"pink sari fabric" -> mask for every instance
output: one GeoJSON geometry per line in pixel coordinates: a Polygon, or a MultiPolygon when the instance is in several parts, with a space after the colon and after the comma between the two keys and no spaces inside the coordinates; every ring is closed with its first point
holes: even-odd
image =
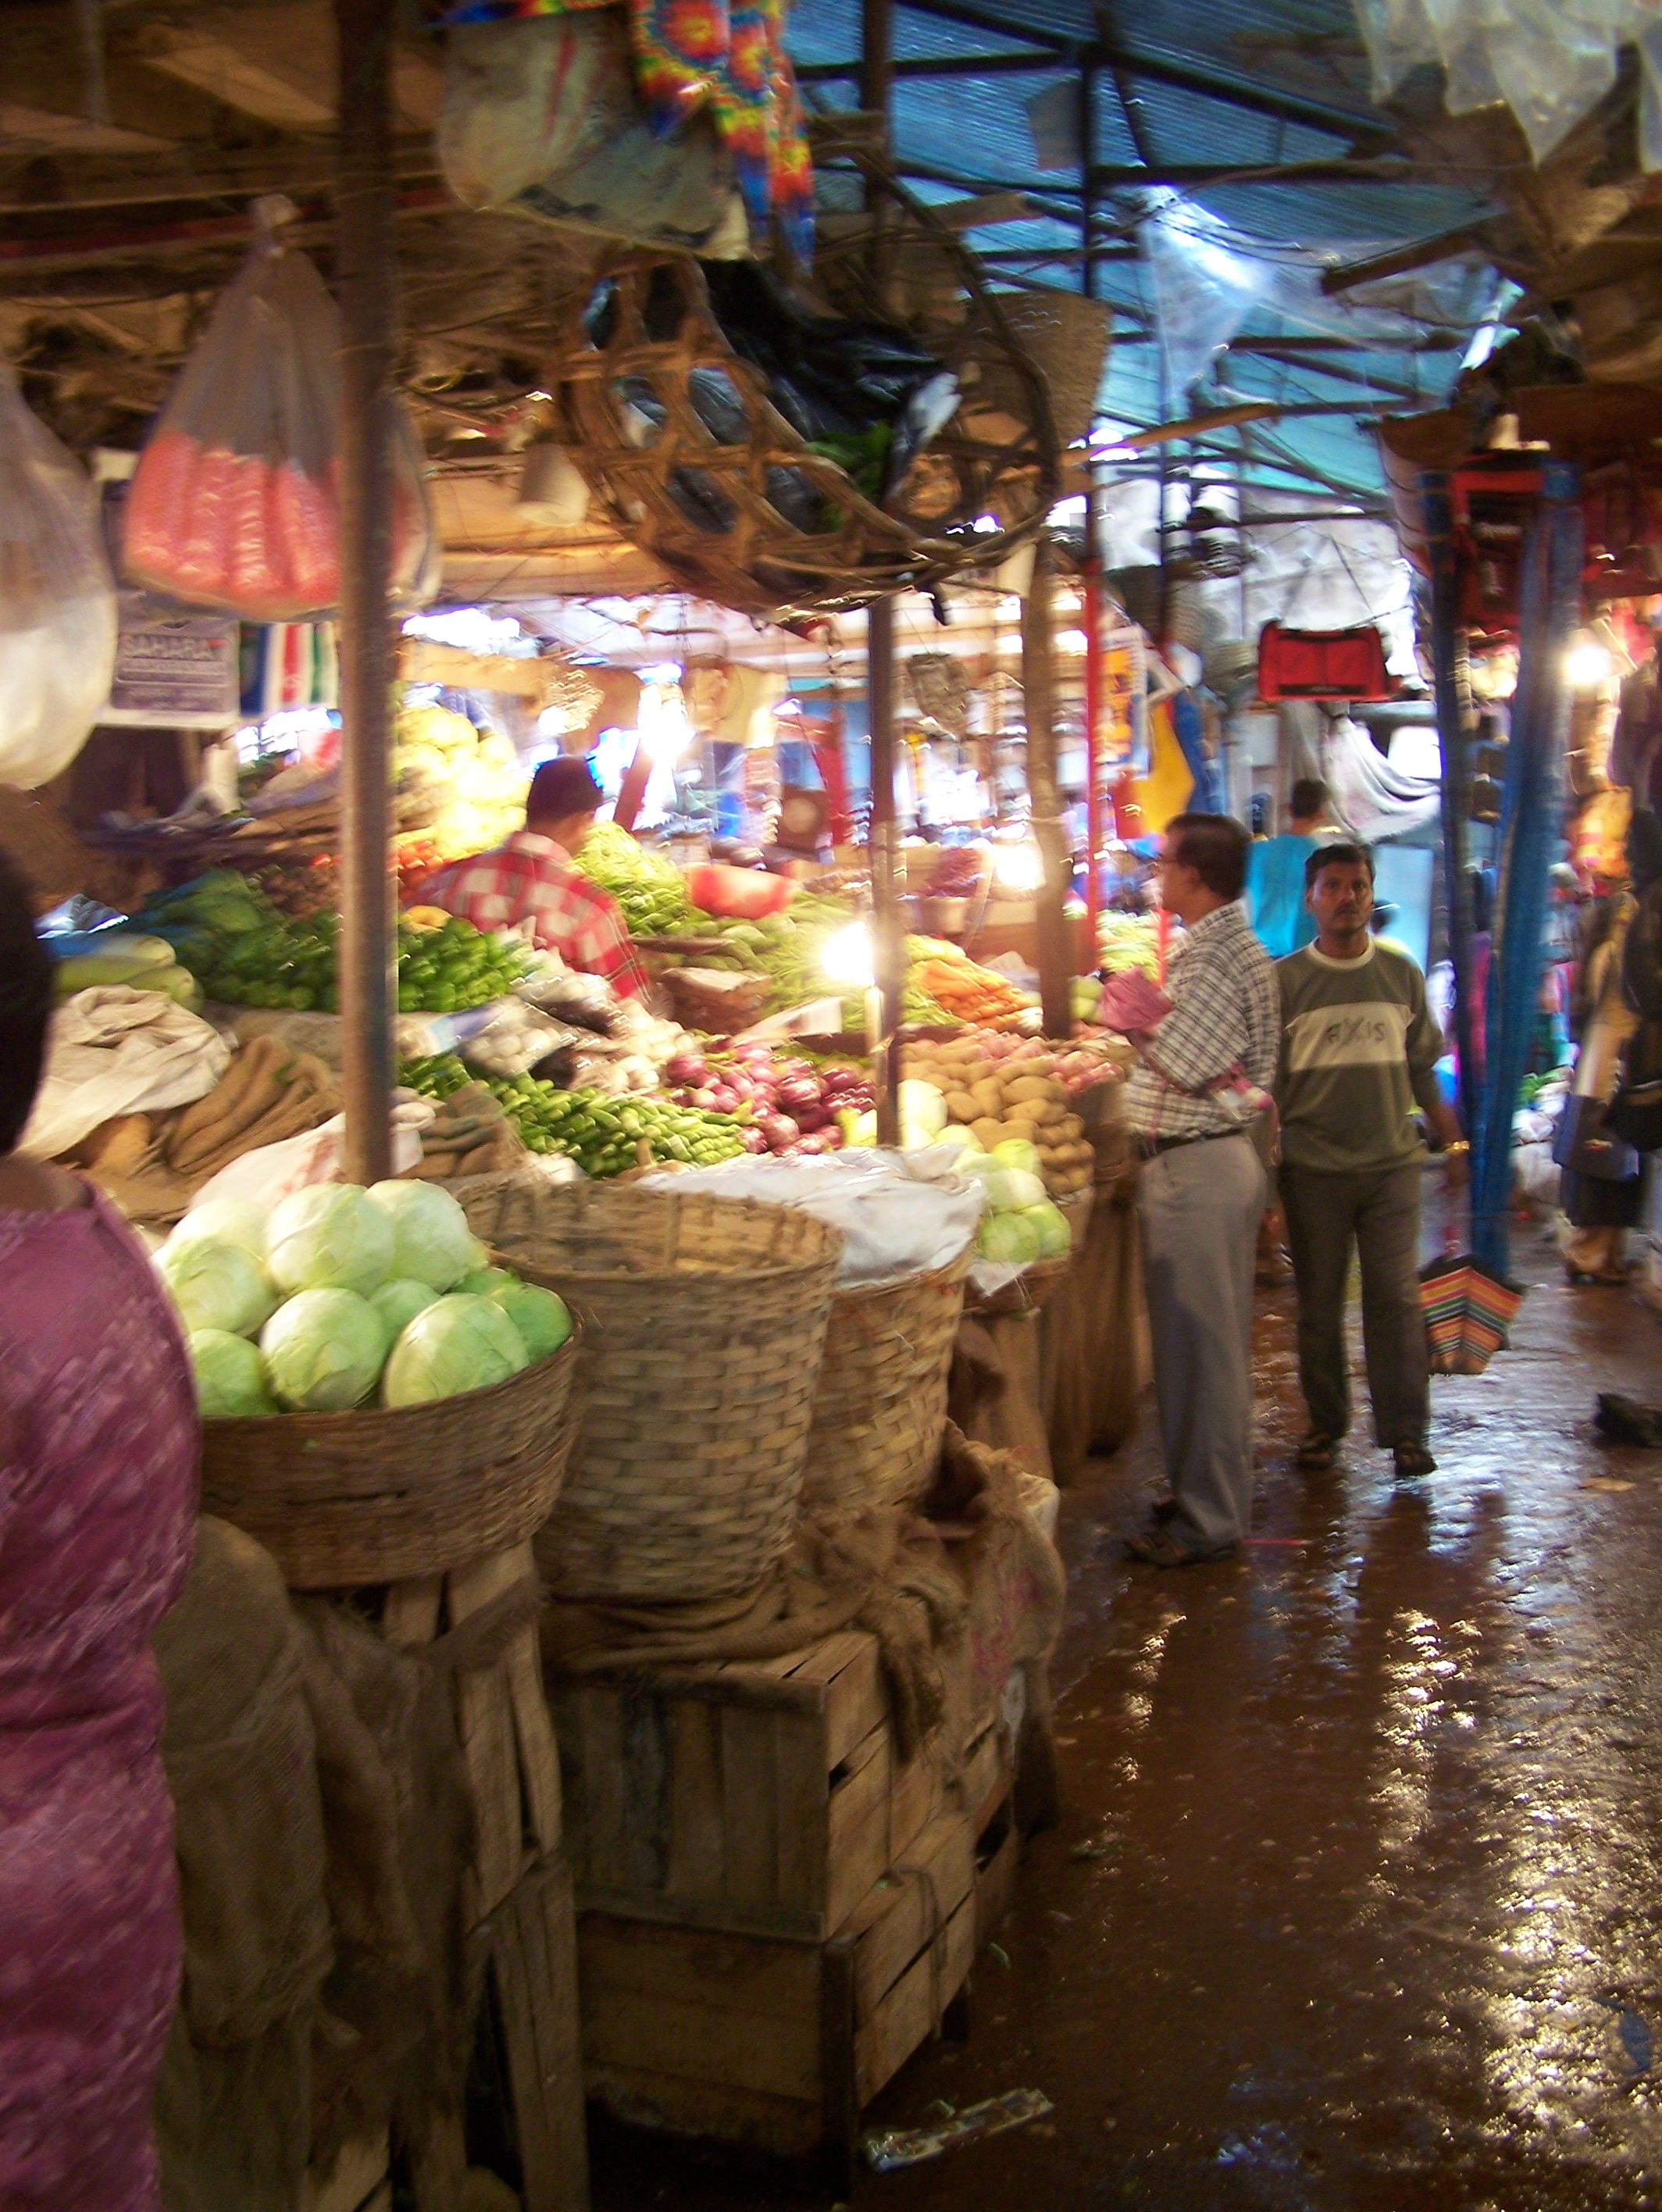
{"type": "Polygon", "coordinates": [[[148,1261],[120,1218],[101,1198],[82,1208],[49,1213],[0,1208],[0,2205],[11,2212],[149,2212],[160,2203],[149,2118],[152,2091],[178,1990],[181,1948],[171,1808],[159,1753],[163,1696],[149,1638],[186,1572],[194,1529],[199,1439],[187,1353],[148,1261]]]}

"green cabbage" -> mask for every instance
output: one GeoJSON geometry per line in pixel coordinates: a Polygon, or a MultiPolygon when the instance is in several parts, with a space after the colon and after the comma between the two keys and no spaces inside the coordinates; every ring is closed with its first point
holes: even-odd
{"type": "Polygon", "coordinates": [[[494,1297],[502,1289],[518,1279],[506,1270],[494,1265],[475,1268],[466,1274],[455,1287],[461,1291],[485,1297],[494,1297]]]}
{"type": "Polygon", "coordinates": [[[369,1303],[382,1320],[388,1345],[395,1342],[415,1316],[436,1301],[440,1293],[426,1282],[403,1277],[395,1277],[372,1293],[369,1303]]]}
{"type": "Polygon", "coordinates": [[[274,1414],[277,1409],[268,1391],[261,1354],[249,1340],[218,1328],[191,1331],[186,1341],[196,1379],[199,1413],[204,1419],[274,1414]]]}
{"type": "Polygon", "coordinates": [[[499,1383],[529,1364],[525,1341],[507,1314],[494,1299],[464,1292],[443,1296],[409,1322],[388,1358],[382,1389],[382,1403],[393,1408],[440,1399],[499,1383]]]}
{"type": "Polygon", "coordinates": [[[992,1212],[983,1218],[977,1238],[977,1251],[988,1260],[1024,1264],[1040,1256],[1039,1231],[1027,1214],[1018,1212],[992,1212]]]}
{"type": "Polygon", "coordinates": [[[548,1358],[567,1342],[573,1332],[572,1316],[563,1299],[550,1291],[509,1277],[506,1285],[495,1287],[489,1294],[517,1328],[531,1361],[548,1358]]]}
{"type": "Polygon", "coordinates": [[[391,1218],[358,1186],[332,1183],[305,1188],[282,1200],[270,1214],[267,1239],[268,1266],[280,1290],[290,1293],[307,1289],[337,1288],[367,1296],[393,1275],[394,1231],[391,1218]]]}
{"type": "Polygon", "coordinates": [[[991,1156],[977,1158],[973,1156],[962,1164],[982,1182],[988,1210],[994,1212],[1020,1211],[1045,1201],[1046,1194],[1042,1181],[1034,1174],[998,1164],[996,1152],[991,1156]]]}
{"type": "Polygon", "coordinates": [[[259,1329],[277,1304],[277,1296],[264,1267],[240,1245],[190,1239],[181,1245],[171,1239],[156,1255],[155,1263],[188,1331],[211,1329],[248,1337],[259,1329]]]}
{"type": "Polygon", "coordinates": [[[418,1180],[387,1180],[371,1187],[366,1196],[388,1217],[393,1230],[392,1273],[397,1276],[427,1282],[440,1292],[451,1289],[477,1264],[473,1257],[476,1243],[462,1208],[452,1195],[433,1182],[418,1180]]]}
{"type": "Polygon", "coordinates": [[[999,1167],[1016,1170],[1036,1176],[1041,1173],[1041,1158],[1035,1145],[1027,1139],[1009,1139],[1001,1140],[994,1146],[991,1157],[999,1167]]]}
{"type": "Polygon", "coordinates": [[[938,1137],[948,1123],[948,1110],[944,1096],[935,1085],[916,1078],[901,1080],[897,1091],[898,1116],[903,1127],[916,1133],[919,1145],[925,1145],[938,1137]]]}
{"type": "Polygon", "coordinates": [[[1065,1256],[1071,1249],[1071,1230],[1067,1218],[1052,1201],[1046,1200],[1023,1209],[1022,1218],[1033,1224],[1039,1238],[1040,1257],[1046,1259],[1065,1256]]]}
{"type": "Polygon", "coordinates": [[[384,1322],[367,1299],[342,1287],[314,1287],[301,1291],[277,1310],[265,1327],[259,1342],[271,1391],[282,1407],[297,1411],[340,1411],[359,1405],[372,1394],[385,1357],[387,1340],[384,1322]]]}
{"type": "Polygon", "coordinates": [[[263,1264],[265,1255],[268,1217],[264,1208],[252,1201],[227,1199],[209,1201],[186,1212],[167,1239],[172,1246],[202,1241],[239,1246],[263,1264]]]}

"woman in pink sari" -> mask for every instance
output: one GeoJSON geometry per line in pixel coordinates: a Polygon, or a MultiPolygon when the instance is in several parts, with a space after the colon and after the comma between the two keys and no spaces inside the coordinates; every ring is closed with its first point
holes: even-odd
{"type": "Polygon", "coordinates": [[[190,1370],[178,1328],[140,1246],[110,1204],[76,1177],[15,1152],[39,1079],[52,993],[50,967],[35,941],[27,889],[0,859],[0,2204],[9,2212],[152,2212],[160,2201],[149,2118],[152,2091],[177,1994],[182,1953],[170,1803],[161,1762],[161,1690],[149,1638],[184,1578],[194,1528],[198,1437],[190,1370]]]}

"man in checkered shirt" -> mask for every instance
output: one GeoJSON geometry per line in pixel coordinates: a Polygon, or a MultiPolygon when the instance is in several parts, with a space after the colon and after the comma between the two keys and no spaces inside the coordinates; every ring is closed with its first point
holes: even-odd
{"type": "Polygon", "coordinates": [[[1168,824],[1161,868],[1161,902],[1186,927],[1185,944],[1168,986],[1172,1010],[1137,1044],[1141,1060],[1126,1085],[1125,1112],[1143,1162],[1137,1194],[1158,1405],[1172,1499],[1156,1510],[1156,1526],[1129,1541],[1133,1555],[1158,1566],[1182,1565],[1234,1552],[1247,1530],[1253,1490],[1251,1322],[1256,1237],[1266,1199],[1263,1112],[1277,1062],[1282,1015],[1274,966],[1251,929],[1241,899],[1248,844],[1245,830],[1226,817],[1186,813],[1168,824]]]}
{"type": "Polygon", "coordinates": [[[645,994],[649,982],[616,901],[573,866],[572,860],[591,826],[604,796],[585,759],[562,757],[544,763],[536,770],[527,795],[526,825],[495,850],[450,864],[422,884],[417,902],[437,906],[487,931],[531,922],[536,946],[557,954],[573,969],[601,976],[622,997],[645,994]]]}

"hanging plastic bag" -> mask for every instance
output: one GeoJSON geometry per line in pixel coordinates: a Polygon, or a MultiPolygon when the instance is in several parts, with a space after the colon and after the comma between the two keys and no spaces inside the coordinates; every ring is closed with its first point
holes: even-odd
{"type": "Polygon", "coordinates": [[[77,755],[110,693],[117,637],[117,598],[100,536],[92,486],[78,462],[26,405],[11,368],[0,362],[0,781],[32,790],[61,772],[77,755]]]}
{"type": "MultiPolygon", "coordinates": [[[[309,258],[282,244],[276,228],[294,212],[286,201],[258,203],[261,234],[180,374],[141,458],[125,506],[123,562],[130,579],[188,604],[220,607],[253,621],[288,621],[325,614],[337,605],[341,580],[339,474],[340,398],[337,360],[343,342],[337,309],[309,258]]],[[[400,605],[422,605],[437,586],[438,552],[413,426],[401,416],[394,484],[392,592],[400,605]]]]}

